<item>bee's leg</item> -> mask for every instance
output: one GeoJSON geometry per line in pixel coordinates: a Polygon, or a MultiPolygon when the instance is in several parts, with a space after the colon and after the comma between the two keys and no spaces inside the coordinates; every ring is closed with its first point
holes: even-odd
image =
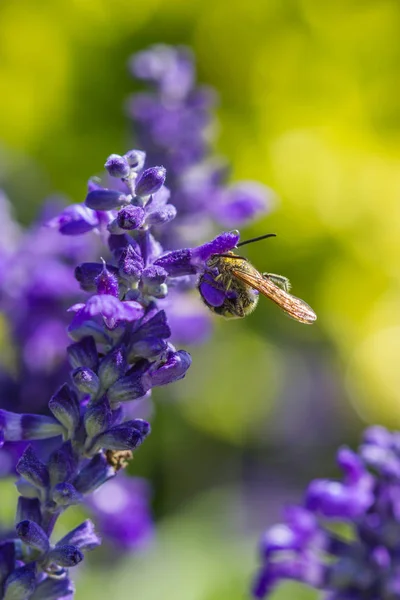
{"type": "Polygon", "coordinates": [[[286,292],[289,292],[291,285],[289,279],[283,276],[271,273],[262,273],[263,277],[270,279],[273,283],[282,289],[286,292]]]}

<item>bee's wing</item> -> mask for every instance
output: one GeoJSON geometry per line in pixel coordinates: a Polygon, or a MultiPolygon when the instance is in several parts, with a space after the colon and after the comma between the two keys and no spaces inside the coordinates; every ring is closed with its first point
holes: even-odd
{"type": "Polygon", "coordinates": [[[239,266],[232,269],[232,274],[237,278],[260,292],[260,293],[269,298],[274,302],[292,318],[304,324],[311,324],[318,318],[309,305],[300,299],[288,293],[274,283],[266,276],[261,275],[257,270],[247,263],[246,270],[242,270],[239,266]]]}

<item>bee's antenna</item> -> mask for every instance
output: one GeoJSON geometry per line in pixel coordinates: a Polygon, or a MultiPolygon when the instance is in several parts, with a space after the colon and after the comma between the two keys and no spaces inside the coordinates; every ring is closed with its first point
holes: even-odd
{"type": "Polygon", "coordinates": [[[267,238],[274,237],[276,237],[276,234],[272,233],[271,234],[267,234],[244,241],[237,244],[237,247],[240,247],[244,245],[263,240],[267,238]]]}

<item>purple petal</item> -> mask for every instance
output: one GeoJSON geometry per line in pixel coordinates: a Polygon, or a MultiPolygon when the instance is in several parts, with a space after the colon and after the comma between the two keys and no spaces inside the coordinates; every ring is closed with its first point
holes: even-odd
{"type": "Polygon", "coordinates": [[[219,254],[227,252],[235,248],[240,238],[239,232],[235,230],[236,231],[225,232],[221,234],[208,243],[193,249],[192,263],[196,265],[201,265],[207,261],[213,254],[219,254]]]}
{"type": "Polygon", "coordinates": [[[48,226],[58,229],[63,235],[80,235],[92,230],[97,227],[99,223],[98,218],[95,212],[83,204],[74,204],[65,208],[59,215],[48,222],[48,226]]]}

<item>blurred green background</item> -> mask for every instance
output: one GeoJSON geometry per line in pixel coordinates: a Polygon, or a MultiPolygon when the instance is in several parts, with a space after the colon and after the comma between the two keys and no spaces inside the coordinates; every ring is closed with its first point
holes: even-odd
{"type": "MultiPolygon", "coordinates": [[[[193,350],[194,362],[189,375],[166,394],[155,392],[157,408],[151,440],[138,452],[132,471],[150,479],[154,487],[154,511],[159,527],[154,543],[143,555],[129,556],[107,568],[107,559],[93,556],[79,574],[77,599],[139,597],[143,600],[233,600],[244,598],[256,563],[256,540],[264,527],[278,518],[281,505],[300,498],[302,489],[311,477],[335,475],[334,450],[338,443],[356,444],[365,423],[376,422],[399,428],[400,350],[400,107],[398,91],[400,87],[400,6],[397,0],[320,2],[316,0],[201,0],[147,0],[143,3],[124,0],[2,0],[0,7],[0,183],[10,197],[22,222],[29,223],[44,196],[58,191],[77,203],[83,200],[88,176],[98,172],[111,152],[123,153],[130,144],[123,102],[136,87],[125,69],[129,55],[156,42],[187,44],[196,52],[200,80],[216,87],[220,95],[218,150],[232,161],[234,178],[257,179],[275,190],[278,200],[275,211],[244,234],[278,233],[278,239],[249,247],[246,253],[259,269],[285,274],[292,281],[294,293],[311,304],[320,318],[310,329],[287,319],[265,300],[245,322],[217,322],[213,342],[193,350]]],[[[298,588],[285,588],[275,595],[280,599],[314,597],[298,588]]],[[[6,518],[6,501],[0,517],[6,518]]]]}

